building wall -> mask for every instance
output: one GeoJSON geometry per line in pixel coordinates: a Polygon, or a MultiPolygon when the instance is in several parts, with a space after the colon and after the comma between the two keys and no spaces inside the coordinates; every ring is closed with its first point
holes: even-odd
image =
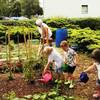
{"type": "Polygon", "coordinates": [[[65,17],[100,17],[100,0],[44,0],[43,7],[44,13],[44,17],[52,17],[56,16],[65,17]],[[86,14],[82,14],[81,9],[82,11],[81,5],[88,5],[88,13],[86,14]]]}

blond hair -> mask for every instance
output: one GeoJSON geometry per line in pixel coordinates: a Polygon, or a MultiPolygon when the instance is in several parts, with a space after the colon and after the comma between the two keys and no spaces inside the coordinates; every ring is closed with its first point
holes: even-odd
{"type": "Polygon", "coordinates": [[[47,55],[47,56],[50,55],[53,49],[52,47],[45,47],[43,51],[43,53],[47,55]]]}
{"type": "Polygon", "coordinates": [[[69,46],[69,43],[67,41],[63,40],[60,44],[61,48],[63,46],[67,47],[65,46],[69,46]]]}

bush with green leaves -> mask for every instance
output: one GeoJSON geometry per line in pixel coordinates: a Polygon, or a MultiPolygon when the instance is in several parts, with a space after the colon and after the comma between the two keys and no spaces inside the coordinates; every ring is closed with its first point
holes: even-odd
{"type": "Polygon", "coordinates": [[[49,18],[44,20],[44,22],[48,24],[50,27],[57,28],[61,28],[65,27],[75,29],[83,28],[81,29],[89,27],[90,29],[95,30],[99,30],[100,28],[100,18],[70,18],[56,17],[52,17],[54,18],[49,18]]]}
{"type": "Polygon", "coordinates": [[[7,26],[21,26],[32,27],[33,24],[34,26],[35,22],[36,19],[35,18],[31,20],[0,20],[0,24],[7,26]]]}
{"type": "Polygon", "coordinates": [[[89,29],[78,29],[80,30],[74,29],[70,29],[69,32],[69,39],[70,43],[74,45],[78,45],[79,49],[83,51],[91,51],[96,48],[100,48],[100,31],[96,31],[89,29]]]}
{"type": "Polygon", "coordinates": [[[80,26],[80,28],[87,28],[88,27],[93,30],[100,30],[100,18],[79,18],[75,19],[72,19],[72,24],[80,26]]]}
{"type": "Polygon", "coordinates": [[[28,95],[24,96],[21,98],[16,97],[15,91],[14,93],[13,91],[8,93],[9,94],[4,94],[6,95],[2,96],[3,100],[76,100],[75,97],[71,96],[61,95],[62,94],[58,95],[56,91],[52,90],[52,91],[45,93],[39,93],[31,95],[28,95]]]}
{"type": "Polygon", "coordinates": [[[73,25],[75,24],[71,22],[74,22],[72,20],[65,17],[66,18],[62,17],[52,17],[54,18],[44,19],[44,22],[48,25],[53,28],[67,28],[65,27],[70,28],[75,28],[76,29],[80,27],[77,25],[73,25]]]}

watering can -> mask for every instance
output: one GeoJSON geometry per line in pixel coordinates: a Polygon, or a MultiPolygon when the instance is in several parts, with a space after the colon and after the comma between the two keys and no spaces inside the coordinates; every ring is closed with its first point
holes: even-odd
{"type": "Polygon", "coordinates": [[[82,72],[80,75],[80,82],[82,82],[87,83],[89,79],[89,78],[86,72],[82,72]]]}
{"type": "Polygon", "coordinates": [[[62,71],[66,72],[67,70],[68,72],[68,64],[64,64],[66,63],[62,64],[62,71]]]}
{"type": "Polygon", "coordinates": [[[40,82],[47,83],[52,80],[52,75],[51,71],[48,70],[44,73],[43,74],[41,79],[39,79],[40,82]]]}

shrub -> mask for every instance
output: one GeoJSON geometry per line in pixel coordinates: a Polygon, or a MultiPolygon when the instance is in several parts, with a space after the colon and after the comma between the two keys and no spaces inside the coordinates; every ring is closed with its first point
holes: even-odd
{"type": "Polygon", "coordinates": [[[24,26],[29,27],[30,26],[31,28],[33,24],[34,26],[35,22],[35,19],[31,19],[33,20],[0,20],[0,24],[7,26],[24,26]]]}
{"type": "Polygon", "coordinates": [[[100,47],[100,31],[96,31],[88,29],[82,29],[78,30],[74,29],[70,29],[69,32],[69,40],[71,44],[78,45],[79,49],[83,51],[90,51],[98,47],[100,47]]]}
{"type": "Polygon", "coordinates": [[[100,28],[100,18],[78,18],[76,19],[70,19],[72,20],[71,23],[72,24],[77,25],[81,28],[85,28],[88,27],[93,30],[99,30],[100,28]]]}
{"type": "Polygon", "coordinates": [[[56,28],[60,28],[65,27],[66,24],[68,24],[67,19],[67,18],[53,17],[55,18],[45,19],[44,22],[51,27],[56,28]]]}
{"type": "Polygon", "coordinates": [[[53,18],[45,19],[44,22],[48,24],[50,27],[59,28],[64,28],[64,27],[77,29],[82,28],[87,28],[88,27],[93,30],[99,30],[100,28],[100,18],[69,18],[71,19],[67,18],[59,17],[55,17],[53,18]]]}

